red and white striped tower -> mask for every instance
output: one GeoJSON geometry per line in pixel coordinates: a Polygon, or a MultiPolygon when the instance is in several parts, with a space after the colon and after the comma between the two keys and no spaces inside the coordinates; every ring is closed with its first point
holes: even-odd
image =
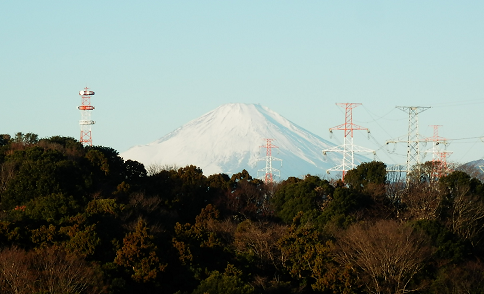
{"type": "Polygon", "coordinates": [[[91,104],[90,97],[95,94],[93,91],[89,91],[89,88],[85,87],[84,90],[80,91],[79,94],[81,97],[81,105],[77,107],[81,113],[81,119],[79,123],[81,131],[80,132],[80,143],[87,145],[92,146],[92,142],[91,125],[96,124],[91,118],[91,111],[95,109],[91,104]]]}
{"type": "Polygon", "coordinates": [[[438,129],[442,125],[431,125],[434,129],[433,136],[425,139],[428,141],[433,143],[432,149],[425,152],[434,154],[432,159],[433,169],[433,179],[437,179],[445,175],[450,172],[447,162],[447,157],[449,157],[452,152],[443,150],[439,147],[443,145],[446,146],[447,144],[447,139],[439,136],[438,133],[438,129]]]}

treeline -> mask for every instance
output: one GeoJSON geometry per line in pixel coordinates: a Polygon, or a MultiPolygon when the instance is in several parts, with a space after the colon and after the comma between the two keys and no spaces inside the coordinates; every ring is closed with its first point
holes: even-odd
{"type": "Polygon", "coordinates": [[[436,178],[432,161],[416,167],[406,182],[386,173],[386,166],[380,162],[365,163],[346,173],[345,182],[308,175],[301,179],[292,177],[279,183],[267,185],[243,171],[231,176],[224,174],[205,176],[200,168],[193,166],[175,168],[151,166],[146,168],[139,162],[122,159],[115,149],[98,146],[83,146],[73,138],[57,136],[43,139],[34,134],[19,133],[14,136],[0,135],[0,293],[321,293],[484,293],[484,184],[468,172],[458,171],[436,178]]]}

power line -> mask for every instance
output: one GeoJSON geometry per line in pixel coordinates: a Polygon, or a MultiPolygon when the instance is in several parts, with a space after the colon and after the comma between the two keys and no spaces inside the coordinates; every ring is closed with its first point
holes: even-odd
{"type": "MultiPolygon", "coordinates": [[[[393,109],[383,116],[377,119],[374,119],[373,122],[375,122],[390,138],[391,136],[377,121],[385,116],[389,114],[395,110],[395,108],[393,108],[393,109]]],[[[371,113],[367,108],[363,106],[363,107],[367,112],[370,116],[371,117],[373,118],[371,113]]],[[[400,118],[399,120],[401,120],[400,118]]]]}
{"type": "Polygon", "coordinates": [[[437,108],[444,107],[450,107],[463,105],[478,104],[484,103],[484,101],[481,99],[477,100],[471,100],[455,102],[439,103],[434,104],[431,106],[437,108]]]}
{"type": "Polygon", "coordinates": [[[484,136],[480,136],[478,137],[471,137],[463,138],[451,139],[447,139],[447,141],[452,141],[463,140],[478,139],[484,140],[484,136]]]}
{"type": "MultiPolygon", "coordinates": [[[[369,109],[364,106],[363,107],[367,112],[373,120],[369,121],[361,121],[359,122],[366,123],[370,123],[375,122],[379,120],[383,119],[395,110],[395,108],[393,108],[385,114],[379,117],[375,118],[373,117],[377,115],[373,113],[369,110],[369,109]]],[[[404,118],[400,119],[386,119],[384,120],[397,121],[404,120],[404,118]]]]}

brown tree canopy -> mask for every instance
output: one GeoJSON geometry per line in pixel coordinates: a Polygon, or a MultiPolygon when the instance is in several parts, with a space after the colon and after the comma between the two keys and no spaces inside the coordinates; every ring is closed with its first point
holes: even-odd
{"type": "Polygon", "coordinates": [[[430,250],[426,236],[417,233],[410,227],[393,220],[381,220],[374,223],[360,223],[352,226],[338,239],[337,244],[334,248],[334,254],[337,261],[343,265],[348,265],[357,269],[365,279],[370,293],[403,293],[418,288],[418,285],[410,285],[414,277],[422,268],[430,254],[430,250]]]}

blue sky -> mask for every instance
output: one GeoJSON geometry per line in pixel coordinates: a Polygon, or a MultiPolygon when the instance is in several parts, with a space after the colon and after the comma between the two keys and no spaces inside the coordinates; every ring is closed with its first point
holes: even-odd
{"type": "Polygon", "coordinates": [[[42,137],[60,135],[78,138],[80,114],[76,107],[81,103],[78,92],[87,86],[97,93],[92,99],[94,124],[93,129],[93,144],[108,146],[122,152],[135,145],[149,143],[226,102],[261,103],[310,131],[337,144],[343,141],[342,132],[336,132],[330,140],[328,128],[344,123],[344,110],[334,103],[363,103],[353,111],[354,122],[371,130],[372,137],[369,141],[365,134],[355,135],[355,144],[378,150],[379,158],[388,162],[405,162],[405,143],[398,145],[396,154],[388,155],[383,146],[387,140],[407,135],[408,115],[394,106],[432,106],[419,116],[420,133],[427,138],[433,135],[432,125],[442,125],[439,135],[452,140],[447,150],[455,152],[448,160],[460,162],[483,158],[484,144],[479,138],[484,135],[482,110],[484,106],[484,1],[171,1],[17,1],[5,0],[0,2],[0,74],[1,98],[0,133],[33,132],[42,137]]]}

